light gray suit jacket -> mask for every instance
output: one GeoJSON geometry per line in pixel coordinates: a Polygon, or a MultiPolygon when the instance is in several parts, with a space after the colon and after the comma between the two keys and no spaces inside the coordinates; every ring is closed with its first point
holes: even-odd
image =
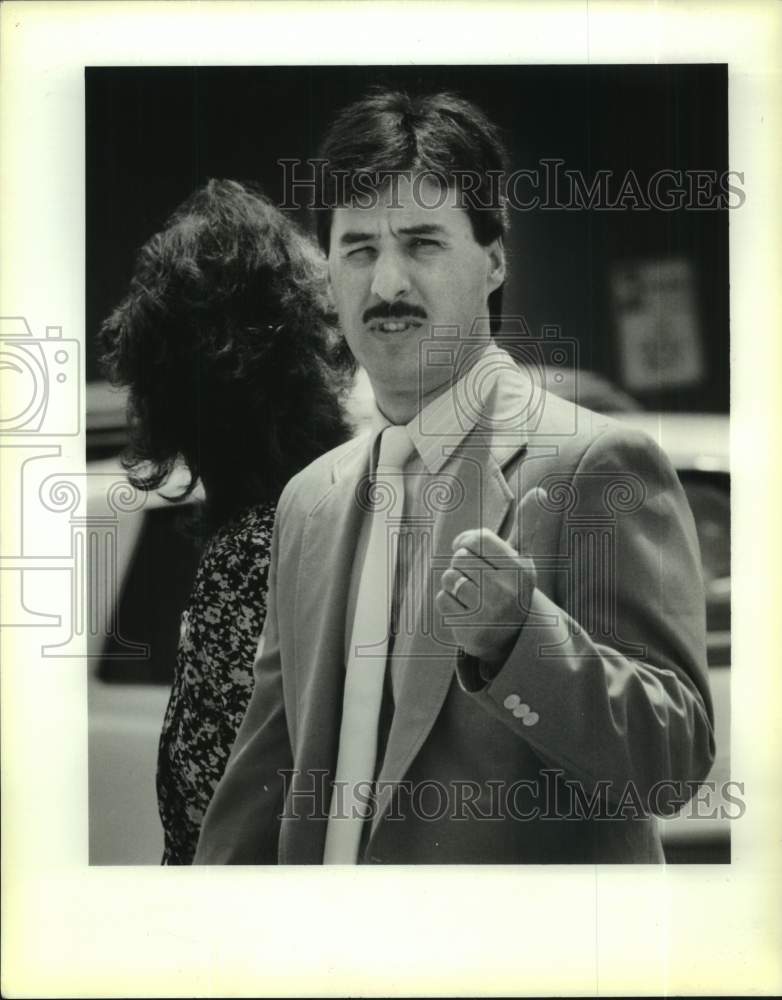
{"type": "MultiPolygon", "coordinates": [[[[368,863],[654,862],[663,859],[654,814],[672,813],[708,773],[714,754],[711,703],[706,670],[704,600],[695,527],[683,492],[669,461],[649,438],[548,394],[535,424],[502,433],[501,449],[474,429],[443,470],[464,486],[461,501],[433,514],[432,593],[451,555],[451,541],[462,530],[484,525],[536,561],[538,580],[527,619],[507,660],[488,682],[478,663],[457,650],[450,630],[430,607],[416,609],[418,628],[394,642],[403,671],[382,765],[377,813],[367,826],[361,861],[368,863]],[[540,485],[548,497],[525,509],[523,525],[519,516],[521,498],[540,485]]],[[[344,669],[346,600],[362,513],[355,499],[357,486],[368,469],[369,442],[354,440],[316,460],[289,483],[280,500],[273,544],[263,651],[255,666],[255,688],[230,761],[204,821],[195,864],[321,863],[339,735],[344,669]]]]}

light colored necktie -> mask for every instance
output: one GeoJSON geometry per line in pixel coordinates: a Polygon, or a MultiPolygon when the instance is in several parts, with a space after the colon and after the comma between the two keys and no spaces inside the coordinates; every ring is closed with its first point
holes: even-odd
{"type": "Polygon", "coordinates": [[[346,672],[337,765],[324,851],[324,864],[353,864],[357,862],[363,823],[367,814],[376,761],[378,728],[388,647],[389,620],[395,573],[399,526],[404,508],[404,485],[401,471],[414,446],[404,426],[393,426],[385,429],[380,437],[380,452],[373,486],[370,491],[371,527],[358,590],[346,672]]]}

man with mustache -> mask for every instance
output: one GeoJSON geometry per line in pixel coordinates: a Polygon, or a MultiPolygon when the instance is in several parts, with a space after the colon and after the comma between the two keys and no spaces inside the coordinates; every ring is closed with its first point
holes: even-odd
{"type": "Polygon", "coordinates": [[[497,180],[507,166],[497,130],[477,107],[447,93],[415,99],[394,92],[376,92],[341,112],[324,141],[317,228],[345,341],[371,380],[378,408],[373,433],[326,454],[293,479],[280,499],[272,557],[267,620],[255,667],[256,687],[230,762],[204,823],[195,863],[429,863],[652,862],[663,858],[654,815],[673,812],[706,775],[713,759],[712,713],[705,666],[704,606],[694,525],[681,488],[666,458],[650,440],[544,392],[492,338],[505,274],[504,236],[508,225],[497,180]]]}

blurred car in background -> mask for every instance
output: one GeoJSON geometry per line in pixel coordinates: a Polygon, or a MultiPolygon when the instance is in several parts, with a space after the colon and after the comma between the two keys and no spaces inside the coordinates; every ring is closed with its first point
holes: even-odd
{"type": "MultiPolygon", "coordinates": [[[[164,843],[157,813],[155,782],[157,744],[175,665],[180,613],[186,602],[199,559],[199,545],[192,529],[199,491],[179,505],[157,494],[148,495],[139,509],[121,515],[118,530],[116,604],[108,634],[94,636],[90,650],[89,725],[90,864],[158,864],[164,843]]],[[[727,415],[642,412],[629,397],[596,373],[582,372],[577,379],[545,371],[547,389],[597,411],[608,412],[623,423],[646,432],[666,451],[677,471],[692,508],[700,541],[707,600],[708,658],[715,709],[717,757],[709,778],[716,788],[715,806],[723,802],[719,791],[729,779],[730,733],[730,512],[729,431],[727,415]]],[[[119,455],[126,441],[125,395],[98,382],[88,385],[87,436],[88,468],[123,478],[119,455]]],[[[686,807],[680,816],[660,822],[668,863],[721,863],[730,861],[729,820],[720,816],[690,815],[686,807]]],[[[364,373],[359,373],[349,412],[358,431],[365,425],[372,411],[371,389],[364,373]]],[[[183,474],[167,484],[164,494],[174,496],[187,477],[183,474]]],[[[91,509],[98,510],[103,499],[91,497],[91,509]]]]}

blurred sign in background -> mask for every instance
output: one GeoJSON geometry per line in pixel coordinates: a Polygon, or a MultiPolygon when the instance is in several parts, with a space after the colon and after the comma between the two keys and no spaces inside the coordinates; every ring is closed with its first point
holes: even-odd
{"type": "Polygon", "coordinates": [[[615,322],[620,358],[620,380],[625,389],[640,396],[662,390],[694,389],[703,385],[707,372],[702,346],[692,266],[687,259],[664,258],[657,260],[619,264],[613,268],[612,283],[615,322]]]}

